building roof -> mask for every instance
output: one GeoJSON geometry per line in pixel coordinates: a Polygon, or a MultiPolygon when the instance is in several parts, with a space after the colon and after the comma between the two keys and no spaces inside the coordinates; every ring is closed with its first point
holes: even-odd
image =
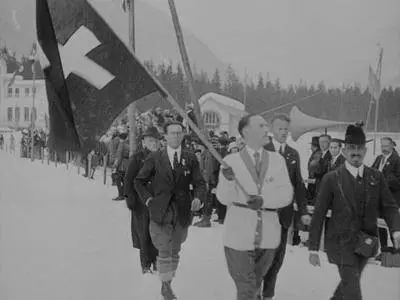
{"type": "Polygon", "coordinates": [[[225,106],[233,108],[237,110],[244,111],[245,109],[244,104],[237,100],[217,93],[211,92],[209,92],[200,97],[199,102],[200,107],[204,102],[205,102],[211,98],[213,100],[225,106]]]}

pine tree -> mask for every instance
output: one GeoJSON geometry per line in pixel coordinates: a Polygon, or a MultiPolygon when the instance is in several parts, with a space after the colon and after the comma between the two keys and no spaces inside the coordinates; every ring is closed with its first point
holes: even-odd
{"type": "Polygon", "coordinates": [[[217,93],[221,93],[221,80],[220,73],[218,69],[216,69],[214,73],[212,78],[211,85],[212,91],[217,93]]]}

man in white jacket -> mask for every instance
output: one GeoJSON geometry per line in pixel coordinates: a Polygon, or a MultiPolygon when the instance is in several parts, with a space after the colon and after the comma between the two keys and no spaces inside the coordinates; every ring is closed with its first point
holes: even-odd
{"type": "Polygon", "coordinates": [[[278,216],[277,210],[290,204],[292,200],[293,190],[289,177],[284,158],[277,153],[265,151],[262,147],[269,142],[267,123],[260,115],[248,115],[239,120],[238,131],[244,139],[246,145],[240,152],[231,154],[224,159],[229,167],[221,166],[216,196],[220,202],[228,207],[225,223],[223,240],[225,248],[225,254],[230,275],[234,281],[237,289],[237,300],[257,300],[263,277],[271,265],[275,251],[280,242],[281,228],[278,216]]]}

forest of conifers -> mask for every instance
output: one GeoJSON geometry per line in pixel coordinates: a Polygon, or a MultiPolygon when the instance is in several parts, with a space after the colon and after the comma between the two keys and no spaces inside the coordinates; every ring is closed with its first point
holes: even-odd
{"type": "MultiPolygon", "coordinates": [[[[366,119],[370,98],[368,90],[355,84],[334,88],[326,87],[322,80],[317,86],[301,84],[282,87],[278,79],[268,81],[261,74],[255,82],[248,81],[245,94],[244,80],[237,75],[231,66],[222,74],[217,69],[211,78],[206,73],[193,70],[194,76],[194,89],[198,97],[208,92],[216,92],[243,102],[246,93],[246,111],[258,113],[310,96],[308,99],[295,103],[303,112],[309,115],[325,119],[343,121],[357,121],[366,119]]],[[[183,106],[190,101],[188,86],[184,74],[180,65],[174,66],[170,64],[155,65],[152,61],[146,61],[145,65],[156,75],[164,86],[179,103],[183,106]]],[[[378,124],[378,130],[386,132],[400,132],[400,88],[386,87],[382,91],[379,101],[380,105],[378,124]]],[[[170,104],[157,94],[153,94],[138,101],[138,108],[140,112],[157,107],[169,108],[170,104]]],[[[25,67],[22,75],[26,80],[32,77],[31,67],[25,67]]],[[[11,57],[8,63],[8,72],[12,72],[18,67],[11,57]]],[[[38,62],[36,66],[38,80],[43,77],[43,73],[38,62]]],[[[368,127],[370,131],[373,127],[374,105],[368,127]]],[[[289,112],[292,106],[290,105],[278,111],[283,112],[289,112]]],[[[267,118],[271,115],[265,114],[267,118]]]]}

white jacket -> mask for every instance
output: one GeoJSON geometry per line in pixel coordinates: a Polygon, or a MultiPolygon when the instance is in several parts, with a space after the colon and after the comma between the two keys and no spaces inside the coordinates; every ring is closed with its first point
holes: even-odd
{"type": "MultiPolygon", "coordinates": [[[[232,205],[233,201],[245,204],[247,200],[245,195],[240,189],[235,181],[228,181],[220,171],[216,195],[219,201],[228,207],[224,227],[223,241],[225,246],[241,251],[254,250],[254,244],[257,221],[257,212],[249,209],[232,205]]],[[[284,158],[279,153],[263,150],[263,155],[268,155],[268,168],[263,183],[260,196],[264,199],[263,208],[281,208],[291,204],[293,197],[293,188],[288,173],[284,158]]],[[[265,249],[276,249],[279,245],[281,236],[281,226],[279,220],[278,213],[273,211],[262,211],[262,222],[261,243],[260,248],[265,249]]],[[[258,195],[257,185],[253,180],[239,152],[226,156],[224,160],[233,170],[236,177],[249,195],[258,195]]],[[[243,151],[247,151],[245,147],[243,151]]]]}

